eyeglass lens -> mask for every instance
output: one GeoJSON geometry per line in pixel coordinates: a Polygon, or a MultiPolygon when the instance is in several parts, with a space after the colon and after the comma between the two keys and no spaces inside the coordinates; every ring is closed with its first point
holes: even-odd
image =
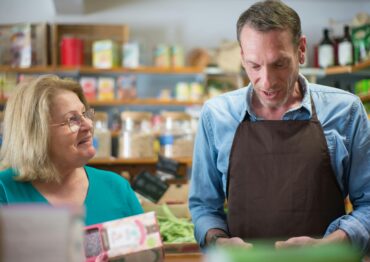
{"type": "Polygon", "coordinates": [[[69,118],[68,123],[71,131],[73,132],[77,132],[80,128],[82,120],[82,116],[83,117],[87,120],[89,120],[93,121],[94,119],[94,111],[93,109],[89,109],[81,115],[77,114],[69,118]]]}

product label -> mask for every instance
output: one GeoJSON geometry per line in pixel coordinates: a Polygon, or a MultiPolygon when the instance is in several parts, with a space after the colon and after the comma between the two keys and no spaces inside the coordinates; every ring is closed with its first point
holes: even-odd
{"type": "Polygon", "coordinates": [[[323,68],[325,68],[329,66],[333,66],[334,64],[334,49],[332,45],[321,45],[319,48],[318,53],[319,57],[318,58],[319,66],[323,68]]]}
{"type": "Polygon", "coordinates": [[[338,59],[339,65],[345,66],[343,65],[349,65],[353,63],[353,57],[352,48],[352,44],[349,42],[343,42],[339,44],[338,49],[338,59]]]}

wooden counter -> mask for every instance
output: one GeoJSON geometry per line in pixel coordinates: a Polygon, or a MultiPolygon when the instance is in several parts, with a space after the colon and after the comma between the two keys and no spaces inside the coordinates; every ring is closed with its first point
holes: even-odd
{"type": "Polygon", "coordinates": [[[201,253],[181,253],[177,254],[175,253],[171,253],[169,254],[165,254],[165,257],[164,262],[201,262],[203,261],[203,257],[201,253]]]}

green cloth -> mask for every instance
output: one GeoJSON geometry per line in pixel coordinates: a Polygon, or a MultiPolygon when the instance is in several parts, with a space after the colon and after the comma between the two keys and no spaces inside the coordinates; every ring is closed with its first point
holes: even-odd
{"type": "MultiPolygon", "coordinates": [[[[91,167],[85,166],[85,170],[89,180],[89,188],[84,202],[85,212],[85,224],[90,225],[121,218],[143,213],[143,210],[137,198],[128,181],[122,177],[112,172],[96,169],[91,167]]],[[[16,175],[13,169],[7,169],[0,172],[0,205],[27,203],[42,203],[49,204],[47,200],[40,193],[30,182],[21,182],[13,180],[16,175]]]]}

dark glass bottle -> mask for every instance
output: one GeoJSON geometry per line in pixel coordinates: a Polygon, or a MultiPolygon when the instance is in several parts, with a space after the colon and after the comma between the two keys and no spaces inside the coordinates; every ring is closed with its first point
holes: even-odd
{"type": "Polygon", "coordinates": [[[353,63],[353,46],[352,39],[350,33],[350,29],[348,25],[344,25],[344,35],[340,42],[338,46],[338,61],[339,65],[343,66],[348,65],[352,65],[353,63]]]}
{"type": "Polygon", "coordinates": [[[320,43],[319,45],[318,52],[318,63],[320,67],[324,68],[335,65],[334,64],[335,53],[334,50],[334,44],[330,38],[329,37],[329,31],[326,27],[323,31],[323,38],[320,43]]]}

